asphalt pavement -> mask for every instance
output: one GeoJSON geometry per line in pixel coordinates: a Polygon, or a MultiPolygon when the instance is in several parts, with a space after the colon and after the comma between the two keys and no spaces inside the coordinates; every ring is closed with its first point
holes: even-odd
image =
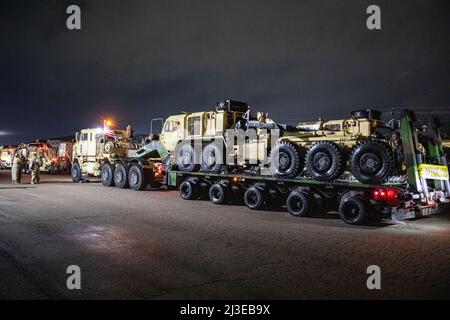
{"type": "Polygon", "coordinates": [[[69,177],[64,175],[42,175],[42,184],[31,186],[27,175],[22,185],[10,185],[10,171],[2,170],[0,176],[0,299],[379,299],[450,298],[450,212],[410,221],[394,222],[386,220],[376,226],[351,226],[344,223],[335,215],[296,218],[283,211],[252,211],[243,206],[218,206],[206,201],[183,201],[176,190],[152,190],[140,192],[103,187],[95,178],[88,183],[72,183],[69,177]],[[369,290],[366,285],[369,265],[379,265],[381,273],[381,289],[369,290]],[[73,265],[79,266],[81,290],[67,288],[67,268],[73,265]]]}

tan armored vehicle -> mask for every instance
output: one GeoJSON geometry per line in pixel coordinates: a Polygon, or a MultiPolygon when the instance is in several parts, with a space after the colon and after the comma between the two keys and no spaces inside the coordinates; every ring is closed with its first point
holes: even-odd
{"type": "Polygon", "coordinates": [[[279,142],[271,152],[271,158],[279,156],[279,167],[275,171],[275,175],[284,178],[293,178],[301,174],[305,168],[308,175],[320,180],[333,180],[339,178],[347,169],[359,181],[367,183],[378,183],[384,181],[394,173],[395,166],[394,151],[397,146],[396,135],[394,128],[386,125],[380,118],[381,113],[373,110],[352,111],[350,118],[341,120],[306,122],[299,123],[295,131],[286,131],[282,133],[279,142]]]}
{"type": "Polygon", "coordinates": [[[73,149],[71,172],[71,177],[74,182],[79,182],[83,175],[99,177],[102,173],[102,182],[110,185],[114,185],[114,174],[117,162],[119,162],[121,158],[133,156],[135,151],[141,146],[132,140],[133,134],[131,126],[127,126],[127,130],[112,130],[106,127],[102,128],[84,129],[76,134],[75,142],[73,149]]]}
{"type": "MultiPolygon", "coordinates": [[[[250,163],[256,164],[267,158],[267,146],[270,141],[270,136],[259,135],[259,139],[251,139],[241,143],[232,143],[227,151],[226,144],[227,133],[235,134],[235,129],[242,129],[242,133],[248,128],[248,124],[256,120],[250,119],[249,108],[245,102],[227,100],[218,103],[212,111],[185,113],[168,117],[164,124],[163,129],[159,137],[161,143],[171,156],[172,162],[180,171],[191,172],[200,170],[214,172],[219,170],[225,162],[227,157],[232,159],[236,166],[244,166],[250,163]]],[[[264,123],[270,128],[275,128],[275,124],[269,119],[264,119],[264,123]]],[[[255,128],[258,136],[258,130],[265,130],[263,126],[255,128]]],[[[261,119],[265,118],[263,114],[259,114],[261,119]]]]}
{"type": "Polygon", "coordinates": [[[0,147],[0,169],[10,169],[12,164],[12,157],[14,150],[13,148],[4,147],[0,147]]]}

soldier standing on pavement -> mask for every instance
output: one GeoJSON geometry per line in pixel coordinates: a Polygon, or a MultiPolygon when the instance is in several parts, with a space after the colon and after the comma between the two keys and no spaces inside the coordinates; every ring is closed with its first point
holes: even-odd
{"type": "Polygon", "coordinates": [[[24,169],[28,161],[23,152],[23,150],[20,150],[19,152],[19,156],[21,160],[20,163],[20,165],[18,173],[18,182],[21,183],[21,180],[24,169]]]}
{"type": "Polygon", "coordinates": [[[31,184],[38,184],[40,180],[40,168],[42,164],[42,161],[40,155],[39,155],[35,152],[34,152],[30,162],[31,176],[31,184]]]}
{"type": "Polygon", "coordinates": [[[15,184],[20,183],[20,178],[19,171],[21,170],[22,164],[22,160],[18,151],[14,155],[12,163],[11,172],[12,184],[15,184]]]}

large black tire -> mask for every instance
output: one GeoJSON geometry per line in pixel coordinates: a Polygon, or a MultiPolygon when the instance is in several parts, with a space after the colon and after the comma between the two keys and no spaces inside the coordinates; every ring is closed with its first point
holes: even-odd
{"type": "Polygon", "coordinates": [[[249,188],[248,188],[244,194],[244,202],[249,209],[258,210],[263,208],[265,201],[264,193],[263,189],[255,185],[249,188]]]}
{"type": "Polygon", "coordinates": [[[358,196],[353,196],[348,198],[340,204],[339,211],[340,216],[343,221],[348,224],[355,225],[359,225],[363,224],[367,222],[370,216],[369,204],[362,197],[358,196]]]}
{"type": "Polygon", "coordinates": [[[107,163],[102,166],[100,175],[102,184],[106,187],[110,187],[114,186],[114,165],[110,164],[111,163],[107,163]]]}
{"type": "Polygon", "coordinates": [[[221,166],[224,162],[223,151],[223,144],[219,144],[214,141],[206,146],[203,150],[202,155],[202,161],[201,170],[208,172],[218,172],[221,166]]]}
{"type": "Polygon", "coordinates": [[[309,215],[312,213],[314,205],[314,200],[312,196],[306,191],[302,191],[297,189],[293,189],[290,193],[286,201],[286,205],[288,212],[292,215],[296,217],[304,217],[309,215]]]}
{"type": "Polygon", "coordinates": [[[137,191],[142,190],[146,187],[147,184],[145,180],[145,176],[141,166],[137,164],[133,164],[130,168],[128,174],[128,179],[129,187],[132,189],[137,191]]]}
{"type": "Polygon", "coordinates": [[[118,163],[115,168],[114,173],[114,183],[116,187],[121,188],[129,188],[129,171],[130,167],[127,165],[122,163],[118,163]]]}
{"type": "Polygon", "coordinates": [[[200,166],[198,163],[198,157],[195,152],[193,145],[189,142],[182,142],[177,146],[175,154],[175,161],[179,170],[183,172],[194,172],[199,170],[200,166]]]}
{"type": "Polygon", "coordinates": [[[195,185],[192,181],[186,180],[180,184],[180,185],[179,189],[181,198],[185,200],[194,200],[198,198],[198,186],[195,185]]]}
{"type": "Polygon", "coordinates": [[[303,164],[299,149],[292,143],[288,141],[281,141],[275,145],[270,154],[270,160],[271,166],[275,176],[282,178],[291,179],[297,177],[301,172],[303,168],[303,164]],[[275,162],[277,156],[279,160],[279,164],[277,169],[275,162]]]}
{"type": "Polygon", "coordinates": [[[209,197],[211,201],[215,204],[221,205],[224,204],[228,203],[229,199],[229,187],[225,184],[219,182],[212,185],[209,190],[209,197]]]}
{"type": "Polygon", "coordinates": [[[343,173],[345,169],[345,165],[344,156],[340,147],[334,143],[329,141],[321,141],[313,144],[308,150],[305,157],[305,165],[309,175],[314,178],[320,180],[333,180],[339,178],[343,173]]]}
{"type": "Polygon", "coordinates": [[[361,182],[371,184],[377,184],[382,183],[392,176],[395,164],[394,157],[391,147],[387,144],[383,142],[375,140],[368,140],[355,147],[351,157],[351,172],[356,179],[361,182]]]}
{"type": "Polygon", "coordinates": [[[73,164],[71,168],[71,177],[73,182],[80,182],[82,178],[82,173],[81,168],[78,162],[73,163],[73,164]]]}

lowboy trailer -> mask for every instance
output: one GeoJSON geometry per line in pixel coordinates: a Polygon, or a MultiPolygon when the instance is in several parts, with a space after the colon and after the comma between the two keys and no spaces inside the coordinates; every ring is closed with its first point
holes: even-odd
{"type": "MultiPolygon", "coordinates": [[[[399,134],[396,141],[402,149],[402,161],[407,174],[382,184],[366,184],[350,178],[325,181],[309,178],[298,178],[288,179],[242,171],[230,172],[225,168],[219,172],[187,172],[179,170],[171,161],[170,156],[159,141],[152,141],[136,152],[141,158],[121,159],[122,166],[127,167],[129,188],[140,191],[148,186],[166,186],[170,188],[179,188],[180,196],[186,200],[192,200],[209,198],[214,204],[243,203],[250,209],[279,209],[285,207],[290,214],[297,217],[303,217],[318,213],[339,212],[341,219],[348,224],[363,224],[380,220],[386,217],[396,220],[412,218],[437,213],[450,203],[450,191],[449,176],[446,159],[443,153],[438,124],[437,120],[430,120],[425,129],[418,126],[414,111],[402,110],[399,122],[399,134]]],[[[120,189],[125,186],[116,184],[120,189]]]]}

